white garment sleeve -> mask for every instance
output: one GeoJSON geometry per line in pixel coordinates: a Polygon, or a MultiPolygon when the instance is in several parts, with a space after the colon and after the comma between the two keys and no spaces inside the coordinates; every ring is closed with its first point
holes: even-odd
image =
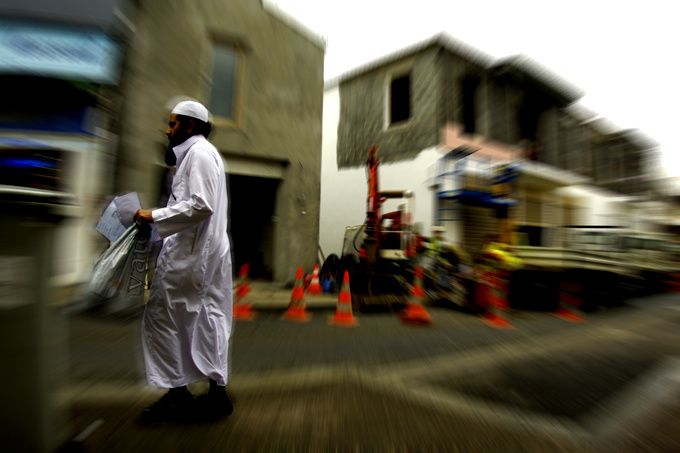
{"type": "Polygon", "coordinates": [[[179,201],[171,206],[158,209],[152,211],[152,216],[160,236],[165,238],[197,224],[209,217],[213,212],[213,208],[216,198],[216,192],[219,185],[219,178],[224,177],[208,151],[198,149],[186,157],[192,160],[187,162],[188,170],[185,177],[189,195],[189,199],[179,201]]]}

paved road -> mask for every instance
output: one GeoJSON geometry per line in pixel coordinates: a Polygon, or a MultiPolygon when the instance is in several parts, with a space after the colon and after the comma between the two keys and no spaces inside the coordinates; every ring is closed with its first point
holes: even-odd
{"type": "Polygon", "coordinates": [[[474,317],[443,307],[430,308],[435,323],[430,327],[404,326],[392,312],[358,315],[360,326],[354,330],[331,327],[326,323],[333,310],[315,308],[311,323],[295,324],[280,320],[281,310],[261,310],[254,321],[237,323],[233,339],[231,391],[236,403],[236,413],[225,421],[207,425],[140,427],[134,421],[141,409],[160,395],[144,385],[140,365],[137,319],[121,320],[80,317],[71,318],[69,383],[60,392],[61,400],[70,407],[72,435],[85,439],[79,445],[87,451],[532,451],[680,451],[680,350],[680,295],[664,295],[631,302],[625,307],[589,315],[587,324],[570,324],[544,313],[512,312],[513,330],[493,330],[474,317]]]}

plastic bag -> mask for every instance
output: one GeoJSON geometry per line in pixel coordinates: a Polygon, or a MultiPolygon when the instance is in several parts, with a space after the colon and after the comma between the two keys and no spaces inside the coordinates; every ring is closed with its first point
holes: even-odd
{"type": "Polygon", "coordinates": [[[138,225],[134,224],[127,229],[102,255],[95,264],[86,292],[86,308],[100,308],[109,313],[114,313],[141,306],[143,302],[146,277],[148,267],[150,228],[146,225],[138,225]]]}
{"type": "Polygon", "coordinates": [[[88,287],[88,292],[106,298],[110,298],[115,296],[120,290],[122,286],[123,274],[128,255],[135,245],[136,231],[133,225],[127,229],[102,255],[97,261],[94,267],[88,287]]]}

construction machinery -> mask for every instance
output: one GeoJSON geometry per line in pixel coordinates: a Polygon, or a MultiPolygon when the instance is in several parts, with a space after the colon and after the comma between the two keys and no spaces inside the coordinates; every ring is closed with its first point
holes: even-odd
{"type": "MultiPolygon", "coordinates": [[[[436,252],[416,253],[421,235],[416,234],[413,216],[415,199],[409,190],[380,190],[378,149],[374,145],[369,151],[366,166],[368,187],[365,222],[361,225],[347,227],[341,260],[337,258],[340,277],[345,269],[350,270],[353,305],[357,308],[405,303],[416,263],[424,268],[423,288],[429,301],[445,301],[464,309],[484,309],[484,302],[476,297],[481,274],[495,275],[494,281],[501,281],[506,302],[514,308],[554,310],[568,294],[579,300],[582,309],[614,305],[633,293],[631,289],[637,286],[650,286],[650,280],[658,281],[661,288],[669,277],[678,280],[677,266],[658,252],[659,242],[644,237],[619,234],[623,245],[615,249],[599,250],[588,244],[582,247],[579,243],[593,238],[595,233],[571,227],[563,230],[567,236],[558,247],[523,241],[518,244],[512,239],[520,233],[512,224],[510,209],[518,203],[514,198],[515,183],[523,171],[522,163],[511,162],[495,165],[484,161],[484,156],[478,159],[487,169],[474,167],[464,158],[476,152],[473,148],[456,149],[444,156],[441,174],[451,178],[438,182],[439,218],[444,210],[448,214],[441,221],[460,221],[462,215],[449,206],[470,206],[490,209],[493,215],[488,217],[495,228],[483,228],[474,223],[469,227],[474,234],[464,238],[469,249],[475,249],[473,261],[442,240],[443,246],[436,252]],[[384,213],[388,200],[400,203],[397,210],[384,213]]],[[[433,245],[437,240],[434,234],[426,243],[433,245]]],[[[670,257],[677,253],[676,247],[666,253],[670,257]]],[[[596,232],[599,239],[604,232],[596,232]]],[[[613,232],[606,232],[609,239],[613,232]]]]}
{"type": "Polygon", "coordinates": [[[360,310],[369,306],[404,303],[412,276],[412,264],[409,258],[413,257],[414,235],[412,221],[413,193],[405,190],[380,191],[379,186],[379,161],[377,156],[378,150],[377,146],[371,146],[366,164],[368,188],[366,215],[365,221],[361,226],[350,227],[346,230],[341,267],[349,269],[351,280],[352,304],[360,310]],[[401,200],[399,210],[383,213],[383,205],[388,200],[401,200]]]}
{"type": "MultiPolygon", "coordinates": [[[[460,305],[465,301],[465,289],[458,276],[461,257],[445,243],[434,253],[431,249],[422,256],[424,238],[418,234],[413,223],[414,195],[410,190],[381,190],[379,184],[379,170],[378,148],[374,145],[369,151],[366,165],[368,189],[365,222],[361,225],[346,227],[340,270],[349,269],[351,276],[352,303],[358,310],[380,305],[405,304],[412,283],[415,265],[420,264],[424,268],[423,285],[428,299],[452,301],[460,305]],[[383,212],[389,200],[398,202],[398,210],[383,212]]],[[[436,239],[430,238],[430,246],[436,239]]]]}

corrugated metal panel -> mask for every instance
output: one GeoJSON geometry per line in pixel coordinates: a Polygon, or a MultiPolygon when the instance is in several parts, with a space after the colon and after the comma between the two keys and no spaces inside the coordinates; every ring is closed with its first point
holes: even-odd
{"type": "Polygon", "coordinates": [[[524,213],[525,217],[523,223],[529,224],[538,225],[542,223],[542,216],[541,203],[537,201],[527,200],[525,202],[525,206],[524,213]]]}
{"type": "Polygon", "coordinates": [[[472,256],[476,256],[480,251],[484,243],[488,236],[497,236],[499,233],[499,221],[495,218],[493,209],[485,207],[464,206],[462,210],[464,223],[463,240],[463,248],[472,256]]]}
{"type": "Polygon", "coordinates": [[[557,228],[562,225],[562,211],[561,207],[552,203],[546,203],[543,207],[543,223],[545,224],[546,234],[544,234],[544,241],[543,245],[549,247],[556,247],[560,245],[562,241],[561,228],[557,228]]]}
{"type": "Polygon", "coordinates": [[[542,223],[547,226],[562,226],[562,207],[556,204],[549,202],[543,204],[542,209],[543,210],[542,217],[542,223]]]}

